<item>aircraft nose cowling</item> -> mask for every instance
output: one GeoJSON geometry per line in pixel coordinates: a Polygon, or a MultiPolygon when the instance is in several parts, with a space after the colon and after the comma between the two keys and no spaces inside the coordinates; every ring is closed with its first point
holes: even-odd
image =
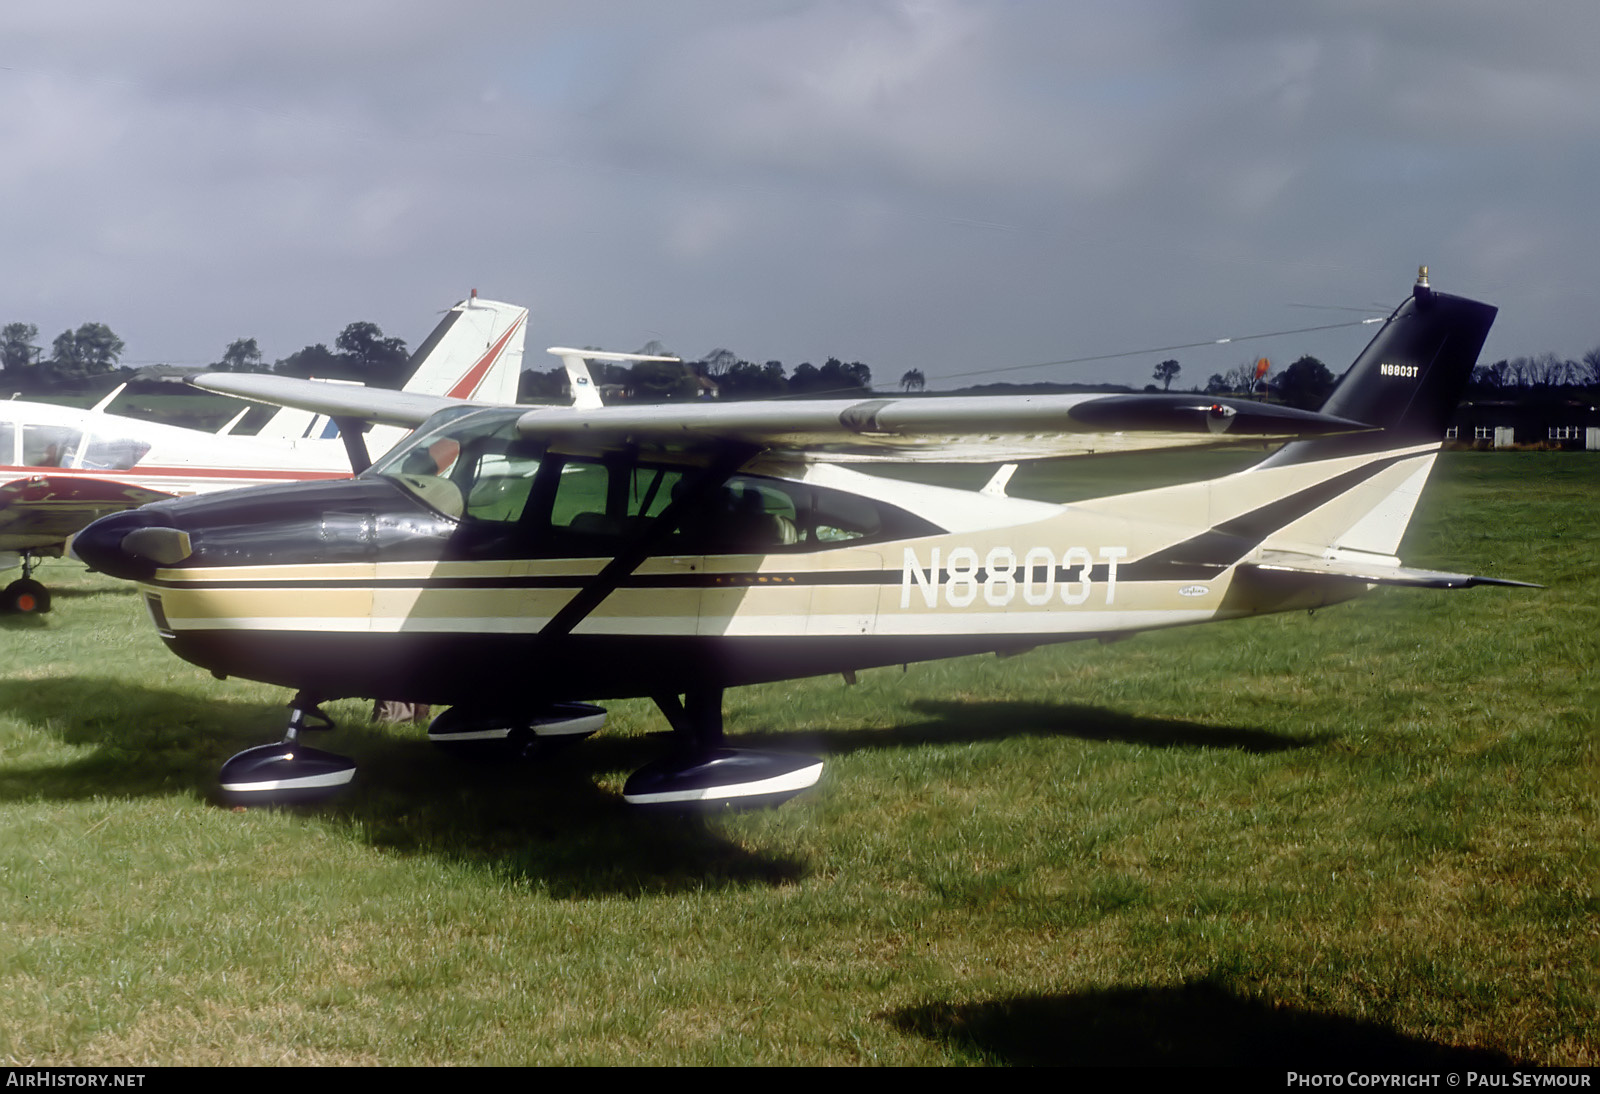
{"type": "Polygon", "coordinates": [[[172,565],[188,556],[190,547],[187,533],[168,525],[161,514],[135,510],[102,517],[78,533],[73,542],[72,552],[92,569],[120,578],[137,580],[150,577],[158,566],[172,565]]]}

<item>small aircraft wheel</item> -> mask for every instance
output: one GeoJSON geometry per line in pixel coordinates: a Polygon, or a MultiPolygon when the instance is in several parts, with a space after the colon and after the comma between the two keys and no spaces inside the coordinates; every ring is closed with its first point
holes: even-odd
{"type": "Polygon", "coordinates": [[[0,612],[23,614],[41,614],[51,610],[51,599],[49,591],[40,583],[30,578],[21,578],[7,585],[4,590],[0,590],[0,612]]]}

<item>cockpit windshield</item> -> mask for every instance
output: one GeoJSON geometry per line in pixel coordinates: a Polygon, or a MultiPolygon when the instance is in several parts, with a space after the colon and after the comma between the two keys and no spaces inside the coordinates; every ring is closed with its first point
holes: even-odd
{"type": "MultiPolygon", "coordinates": [[[[133,468],[152,446],[146,441],[110,435],[86,435],[82,429],[63,424],[23,422],[20,429],[21,450],[19,454],[21,465],[31,467],[81,468],[96,470],[127,470],[133,468]]],[[[10,423],[0,423],[0,463],[12,463],[14,431],[10,423]]]]}
{"type": "Polygon", "coordinates": [[[528,496],[542,453],[541,446],[520,436],[515,428],[520,410],[477,410],[466,406],[440,412],[363,474],[389,478],[447,517],[516,520],[528,496]]]}

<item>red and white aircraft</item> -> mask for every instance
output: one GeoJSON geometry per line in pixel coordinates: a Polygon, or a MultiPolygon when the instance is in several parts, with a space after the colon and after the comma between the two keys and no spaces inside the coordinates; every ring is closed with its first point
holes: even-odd
{"type": "MultiPolygon", "coordinates": [[[[18,400],[0,401],[0,570],[21,563],[24,575],[0,591],[0,611],[44,612],[50,609],[49,591],[31,576],[36,558],[61,556],[70,536],[99,517],[162,499],[238,487],[350,477],[352,457],[332,418],[284,408],[254,436],[231,435],[232,421],[217,434],[124,417],[104,411],[114,394],[88,410],[18,400]]],[[[515,401],[526,329],[526,308],[477,298],[475,294],[451,308],[414,355],[415,369],[404,390],[391,396],[443,397],[500,404],[515,401]]],[[[408,431],[378,424],[365,433],[366,449],[375,456],[387,451],[408,431]]]]}

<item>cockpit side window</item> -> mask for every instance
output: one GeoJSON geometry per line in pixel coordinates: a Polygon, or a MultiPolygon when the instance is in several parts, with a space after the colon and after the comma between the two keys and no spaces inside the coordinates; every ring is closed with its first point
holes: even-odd
{"type": "Polygon", "coordinates": [[[390,479],[437,511],[452,518],[504,522],[518,521],[524,509],[543,454],[537,445],[521,437],[516,429],[516,413],[444,413],[431,420],[365,473],[390,479]]]}
{"type": "Polygon", "coordinates": [[[473,519],[502,522],[514,522],[520,519],[526,507],[540,464],[539,455],[508,452],[487,452],[476,457],[476,465],[471,471],[466,503],[466,516],[473,519]]]}
{"type": "Polygon", "coordinates": [[[810,534],[819,543],[837,543],[866,538],[877,538],[883,527],[883,513],[878,503],[863,497],[831,490],[815,490],[811,515],[810,534]]]}
{"type": "MultiPolygon", "coordinates": [[[[640,532],[652,521],[658,518],[679,495],[686,475],[681,468],[647,465],[618,457],[606,460],[568,458],[560,465],[547,527],[557,537],[570,537],[573,546],[586,548],[582,553],[609,553],[613,545],[606,544],[640,532]]],[[[675,552],[682,545],[674,544],[667,549],[675,552]]]]}
{"type": "Polygon", "coordinates": [[[676,502],[680,507],[675,527],[658,548],[661,554],[759,554],[821,551],[852,541],[867,542],[935,533],[940,530],[909,513],[873,499],[803,483],[751,475],[735,475],[685,511],[686,491],[702,473],[694,466],[643,461],[632,451],[590,456],[552,454],[517,430],[518,410],[442,412],[364,474],[388,478],[438,512],[462,523],[462,549],[508,557],[607,557],[636,541],[676,502]]]}
{"type": "Polygon", "coordinates": [[[46,467],[67,467],[71,466],[83,437],[82,431],[67,426],[24,423],[22,429],[23,466],[46,467]]]}
{"type": "Polygon", "coordinates": [[[148,442],[127,438],[92,436],[85,447],[81,466],[87,469],[108,470],[127,470],[133,468],[149,451],[151,446],[148,442]]]}

